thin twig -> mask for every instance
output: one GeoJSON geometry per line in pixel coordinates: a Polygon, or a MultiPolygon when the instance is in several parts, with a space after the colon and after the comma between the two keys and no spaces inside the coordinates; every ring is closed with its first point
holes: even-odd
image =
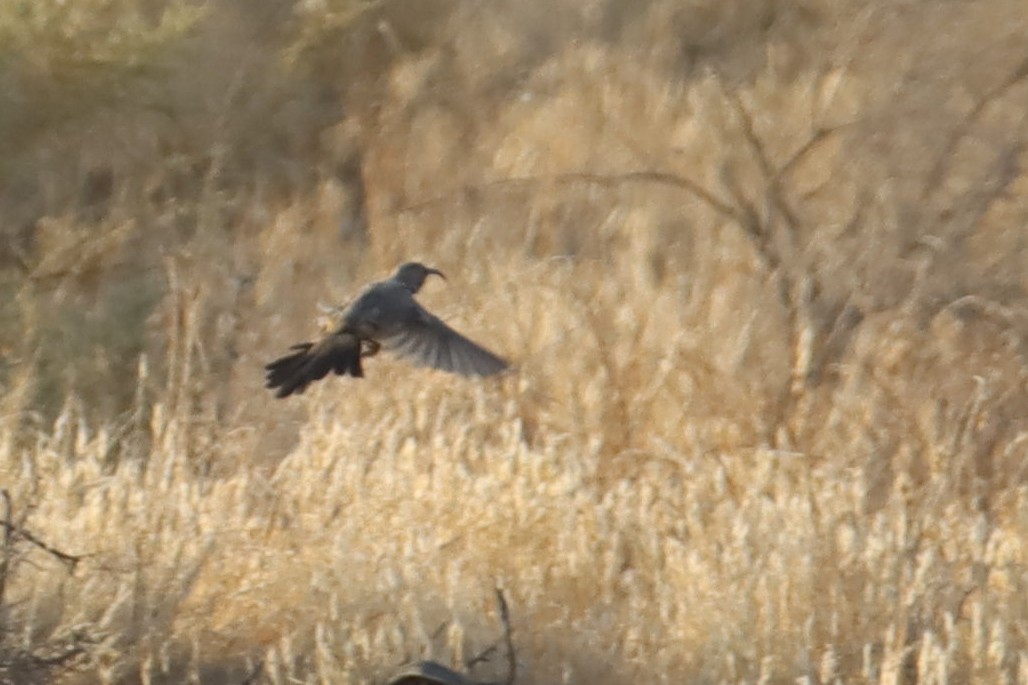
{"type": "Polygon", "coordinates": [[[946,177],[955,151],[959,144],[968,134],[973,125],[979,120],[988,106],[1005,95],[1012,88],[1028,76],[1028,57],[1026,57],[1007,79],[983,96],[956,127],[943,147],[935,163],[927,176],[922,195],[922,199],[928,198],[941,184],[946,177]]]}
{"type": "Polygon", "coordinates": [[[514,685],[516,674],[516,656],[512,639],[512,632],[509,614],[509,608],[504,595],[500,588],[496,588],[495,591],[499,605],[501,622],[504,628],[504,638],[507,650],[508,662],[508,675],[503,685],[514,685]]]}
{"type": "Polygon", "coordinates": [[[800,146],[788,160],[776,171],[776,178],[780,180],[788,176],[801,165],[805,158],[823,142],[833,135],[851,124],[841,124],[843,125],[825,128],[818,128],[810,138],[800,146]]]}
{"type": "Polygon", "coordinates": [[[489,646],[481,652],[469,660],[465,662],[465,667],[469,670],[479,663],[483,663],[489,661],[491,657],[495,654],[498,649],[498,645],[494,644],[489,646]]]}
{"type": "MultiPolygon", "coordinates": [[[[496,587],[495,591],[498,603],[501,623],[503,627],[503,642],[506,648],[508,667],[507,677],[502,681],[485,683],[481,682],[477,685],[514,685],[516,674],[516,655],[513,643],[508,604],[501,589],[496,587]]],[[[494,643],[465,663],[465,667],[469,670],[475,665],[482,662],[488,661],[491,656],[498,651],[498,643],[494,643]]]]}
{"type": "MultiPolygon", "coordinates": [[[[57,559],[68,567],[69,571],[74,571],[77,565],[86,556],[68,554],[44,542],[27,530],[14,524],[10,520],[10,508],[9,497],[4,490],[3,495],[5,503],[5,513],[6,519],[0,522],[4,529],[4,553],[3,558],[0,562],[0,576],[6,573],[8,558],[8,548],[14,534],[46,552],[57,559]]],[[[0,592],[0,599],[2,599],[2,592],[0,592]]]]}
{"type": "MultiPolygon", "coordinates": [[[[6,592],[6,583],[8,575],[10,559],[12,558],[12,539],[10,527],[5,527],[3,535],[3,547],[0,553],[0,607],[4,607],[6,592]]],[[[7,489],[1,489],[0,494],[3,502],[4,516],[4,521],[10,521],[12,514],[12,507],[10,495],[7,489]]]]}
{"type": "MultiPolygon", "coordinates": [[[[97,644],[97,639],[87,634],[75,633],[68,640],[52,645],[49,656],[37,651],[29,651],[17,648],[10,650],[5,649],[0,657],[0,676],[14,672],[35,672],[40,675],[46,675],[46,681],[57,680],[57,674],[62,670],[72,669],[77,661],[88,652],[87,647],[97,644]]],[[[12,681],[2,680],[3,684],[12,681]]]]}

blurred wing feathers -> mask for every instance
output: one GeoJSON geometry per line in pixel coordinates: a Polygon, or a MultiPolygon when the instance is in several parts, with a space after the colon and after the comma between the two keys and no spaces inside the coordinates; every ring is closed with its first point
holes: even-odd
{"type": "Polygon", "coordinates": [[[424,366],[465,376],[490,376],[501,372],[508,368],[508,362],[458,333],[437,318],[426,312],[421,321],[404,324],[398,332],[382,341],[384,346],[392,352],[418,366],[424,366]]]}

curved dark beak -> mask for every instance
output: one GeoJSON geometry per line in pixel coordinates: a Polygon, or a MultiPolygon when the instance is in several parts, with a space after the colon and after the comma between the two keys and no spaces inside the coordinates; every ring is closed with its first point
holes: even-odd
{"type": "Polygon", "coordinates": [[[432,268],[427,268],[426,271],[429,275],[433,274],[441,277],[444,281],[447,280],[444,274],[440,271],[436,269],[432,268]]]}

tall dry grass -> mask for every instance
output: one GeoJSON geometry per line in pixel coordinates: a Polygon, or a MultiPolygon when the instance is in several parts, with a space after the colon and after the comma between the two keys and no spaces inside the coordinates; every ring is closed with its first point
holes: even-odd
{"type": "MultiPolygon", "coordinates": [[[[209,6],[168,46],[177,66],[164,84],[171,120],[125,119],[125,134],[152,147],[118,148],[65,174],[40,155],[26,173],[52,189],[3,211],[32,218],[5,274],[4,420],[0,426],[0,475],[9,527],[2,549],[0,674],[10,682],[380,682],[401,661],[424,656],[462,667],[499,638],[492,589],[501,587],[511,606],[520,682],[1028,683],[1025,283],[1026,10],[1021,2],[720,3],[655,0],[642,4],[375,3],[262,3],[254,15],[229,2],[209,6]],[[328,379],[294,402],[274,401],[261,389],[261,362],[316,330],[317,304],[343,302],[356,286],[416,257],[448,272],[420,297],[457,327],[514,359],[516,371],[501,379],[470,383],[376,357],[365,380],[328,379]],[[110,191],[88,204],[80,193],[110,177],[110,191]]],[[[504,667],[496,658],[473,672],[494,680],[504,667]]]]}

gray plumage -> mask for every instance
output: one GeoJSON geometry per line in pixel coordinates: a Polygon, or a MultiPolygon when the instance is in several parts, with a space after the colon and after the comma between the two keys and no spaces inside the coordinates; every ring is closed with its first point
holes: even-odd
{"type": "Polygon", "coordinates": [[[466,376],[488,376],[500,373],[509,367],[506,361],[458,333],[421,306],[414,297],[430,274],[445,278],[441,272],[418,263],[405,263],[388,279],[371,284],[343,311],[341,324],[337,330],[318,341],[293,345],[291,353],[266,365],[266,384],[280,398],[302,393],[310,383],[323,378],[331,371],[339,375],[364,376],[360,358],[372,356],[382,347],[412,363],[466,376]]]}

